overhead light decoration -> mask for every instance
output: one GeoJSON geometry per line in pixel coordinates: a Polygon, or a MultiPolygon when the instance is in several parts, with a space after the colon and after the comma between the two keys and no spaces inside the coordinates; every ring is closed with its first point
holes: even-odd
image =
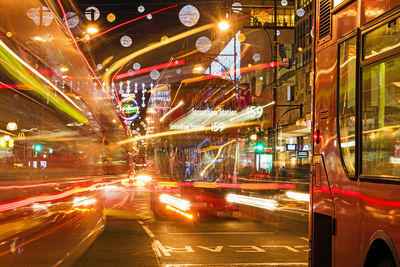
{"type": "Polygon", "coordinates": [[[54,17],[53,16],[52,12],[47,7],[43,6],[43,7],[34,8],[30,8],[27,12],[27,16],[34,21],[35,24],[39,26],[43,26],[47,27],[48,26],[52,23],[54,17]]]}
{"type": "Polygon", "coordinates": [[[34,147],[33,147],[36,152],[38,152],[42,151],[42,145],[40,144],[35,144],[34,147]]]}
{"type": "Polygon", "coordinates": [[[280,31],[278,30],[276,30],[276,35],[279,36],[280,35],[280,31]]]}
{"type": "Polygon", "coordinates": [[[14,131],[18,129],[18,127],[16,123],[14,122],[8,122],[7,127],[6,125],[6,129],[10,131],[14,131]]]}
{"type": "Polygon", "coordinates": [[[237,35],[239,36],[237,38],[239,42],[243,42],[247,39],[246,38],[245,34],[241,33],[237,35]]]}
{"type": "Polygon", "coordinates": [[[86,8],[85,12],[85,16],[87,20],[91,21],[95,21],[99,19],[100,15],[100,13],[99,9],[93,6],[89,6],[91,7],[86,8]]]}
{"type": "Polygon", "coordinates": [[[191,5],[185,5],[180,11],[178,16],[182,24],[187,27],[191,27],[197,24],[200,18],[200,14],[196,7],[195,7],[191,5]]]}
{"type": "Polygon", "coordinates": [[[130,47],[132,44],[132,38],[127,35],[125,35],[121,37],[120,42],[123,47],[130,47]]]}
{"type": "Polygon", "coordinates": [[[259,53],[254,53],[252,58],[254,58],[252,59],[256,62],[260,61],[261,57],[259,53]]]}
{"type": "Polygon", "coordinates": [[[205,53],[209,51],[211,47],[212,44],[210,39],[209,38],[205,36],[202,36],[197,39],[195,44],[198,51],[205,53]]]}
{"type": "Polygon", "coordinates": [[[107,21],[111,23],[112,22],[114,22],[116,18],[115,14],[111,13],[110,12],[107,16],[107,21]]]}
{"type": "Polygon", "coordinates": [[[136,62],[136,63],[133,64],[133,70],[139,70],[141,68],[141,64],[136,62]]]}
{"type": "Polygon", "coordinates": [[[152,15],[150,14],[149,14],[145,17],[149,20],[153,19],[152,18],[152,15]]]}
{"type": "Polygon", "coordinates": [[[158,70],[154,70],[150,72],[150,75],[151,79],[156,80],[160,77],[160,72],[158,70]]]}
{"type": "Polygon", "coordinates": [[[238,13],[242,11],[242,4],[239,2],[234,2],[232,5],[232,10],[234,13],[238,13]]]}
{"type": "Polygon", "coordinates": [[[138,12],[142,13],[146,10],[145,9],[143,5],[140,5],[137,10],[138,10],[138,12]]]}
{"type": "Polygon", "coordinates": [[[7,32],[6,35],[8,38],[11,38],[13,34],[11,32],[7,32]]]}
{"type": "Polygon", "coordinates": [[[287,6],[288,5],[288,1],[286,0],[281,0],[281,5],[283,6],[287,6]]]}
{"type": "Polygon", "coordinates": [[[165,42],[169,39],[168,38],[165,34],[164,36],[162,36],[160,40],[162,41],[160,42],[165,42]]]}
{"type": "Polygon", "coordinates": [[[74,28],[78,25],[80,21],[79,22],[79,18],[77,14],[73,12],[67,12],[66,15],[69,28],[74,28]]]}
{"type": "Polygon", "coordinates": [[[305,10],[302,8],[298,8],[300,9],[297,9],[296,13],[299,17],[303,17],[305,14],[305,10]]]}
{"type": "Polygon", "coordinates": [[[182,74],[182,69],[178,68],[176,71],[176,73],[179,74],[177,75],[182,74]]]}

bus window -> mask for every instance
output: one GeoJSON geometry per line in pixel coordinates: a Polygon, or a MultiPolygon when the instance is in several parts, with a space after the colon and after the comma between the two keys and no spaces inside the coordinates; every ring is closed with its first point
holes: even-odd
{"type": "Polygon", "coordinates": [[[363,50],[363,58],[367,59],[379,54],[392,50],[392,49],[400,46],[400,18],[397,19],[385,24],[370,32],[364,35],[363,50]]]}
{"type": "Polygon", "coordinates": [[[362,134],[362,173],[365,175],[377,175],[400,176],[400,84],[400,57],[395,57],[362,69],[362,125],[363,129],[362,134]]]}
{"type": "Polygon", "coordinates": [[[339,141],[344,167],[350,175],[355,175],[355,132],[356,122],[355,118],[356,110],[356,100],[355,96],[356,86],[356,57],[357,53],[356,42],[356,37],[354,37],[342,43],[339,48],[340,53],[339,64],[339,94],[338,99],[339,103],[338,108],[338,117],[340,133],[339,141]]]}

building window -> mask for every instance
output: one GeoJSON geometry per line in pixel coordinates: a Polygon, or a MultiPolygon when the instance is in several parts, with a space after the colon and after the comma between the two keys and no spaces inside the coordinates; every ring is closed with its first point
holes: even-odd
{"type": "Polygon", "coordinates": [[[339,137],[339,145],[345,169],[351,175],[355,175],[355,149],[356,113],[356,54],[356,37],[354,37],[340,44],[339,49],[339,78],[338,109],[339,137]]]}

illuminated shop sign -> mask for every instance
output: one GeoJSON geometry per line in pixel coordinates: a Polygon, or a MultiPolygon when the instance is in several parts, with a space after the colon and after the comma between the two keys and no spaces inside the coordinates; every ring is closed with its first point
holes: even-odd
{"type": "Polygon", "coordinates": [[[297,158],[308,158],[308,151],[298,151],[297,154],[297,158]]]}
{"type": "Polygon", "coordinates": [[[297,145],[295,144],[286,144],[286,151],[296,151],[297,149],[297,145]]]}
{"type": "Polygon", "coordinates": [[[131,121],[137,118],[138,117],[138,113],[140,108],[137,103],[135,99],[131,97],[129,97],[121,100],[121,104],[118,107],[118,111],[120,112],[120,116],[126,121],[131,121]]]}

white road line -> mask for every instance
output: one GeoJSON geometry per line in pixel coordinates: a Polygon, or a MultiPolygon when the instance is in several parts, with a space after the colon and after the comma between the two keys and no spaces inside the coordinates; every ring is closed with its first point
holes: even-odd
{"type": "Polygon", "coordinates": [[[155,236],[154,235],[148,227],[144,225],[142,225],[142,227],[152,240],[153,239],[154,239],[155,236]]]}
{"type": "Polygon", "coordinates": [[[171,256],[171,255],[167,249],[163,246],[159,240],[154,240],[154,244],[156,248],[160,250],[164,255],[165,256],[171,256]]]}
{"type": "Polygon", "coordinates": [[[308,238],[304,237],[299,237],[299,238],[308,242],[310,240],[308,238]]]}
{"type": "Polygon", "coordinates": [[[272,234],[275,232],[183,232],[181,233],[169,233],[167,234],[180,235],[239,235],[245,235],[264,234],[272,234]]]}
{"type": "Polygon", "coordinates": [[[208,264],[164,264],[161,266],[168,267],[178,267],[197,266],[307,266],[308,264],[309,263],[299,262],[281,262],[277,263],[228,263],[208,264]]]}

